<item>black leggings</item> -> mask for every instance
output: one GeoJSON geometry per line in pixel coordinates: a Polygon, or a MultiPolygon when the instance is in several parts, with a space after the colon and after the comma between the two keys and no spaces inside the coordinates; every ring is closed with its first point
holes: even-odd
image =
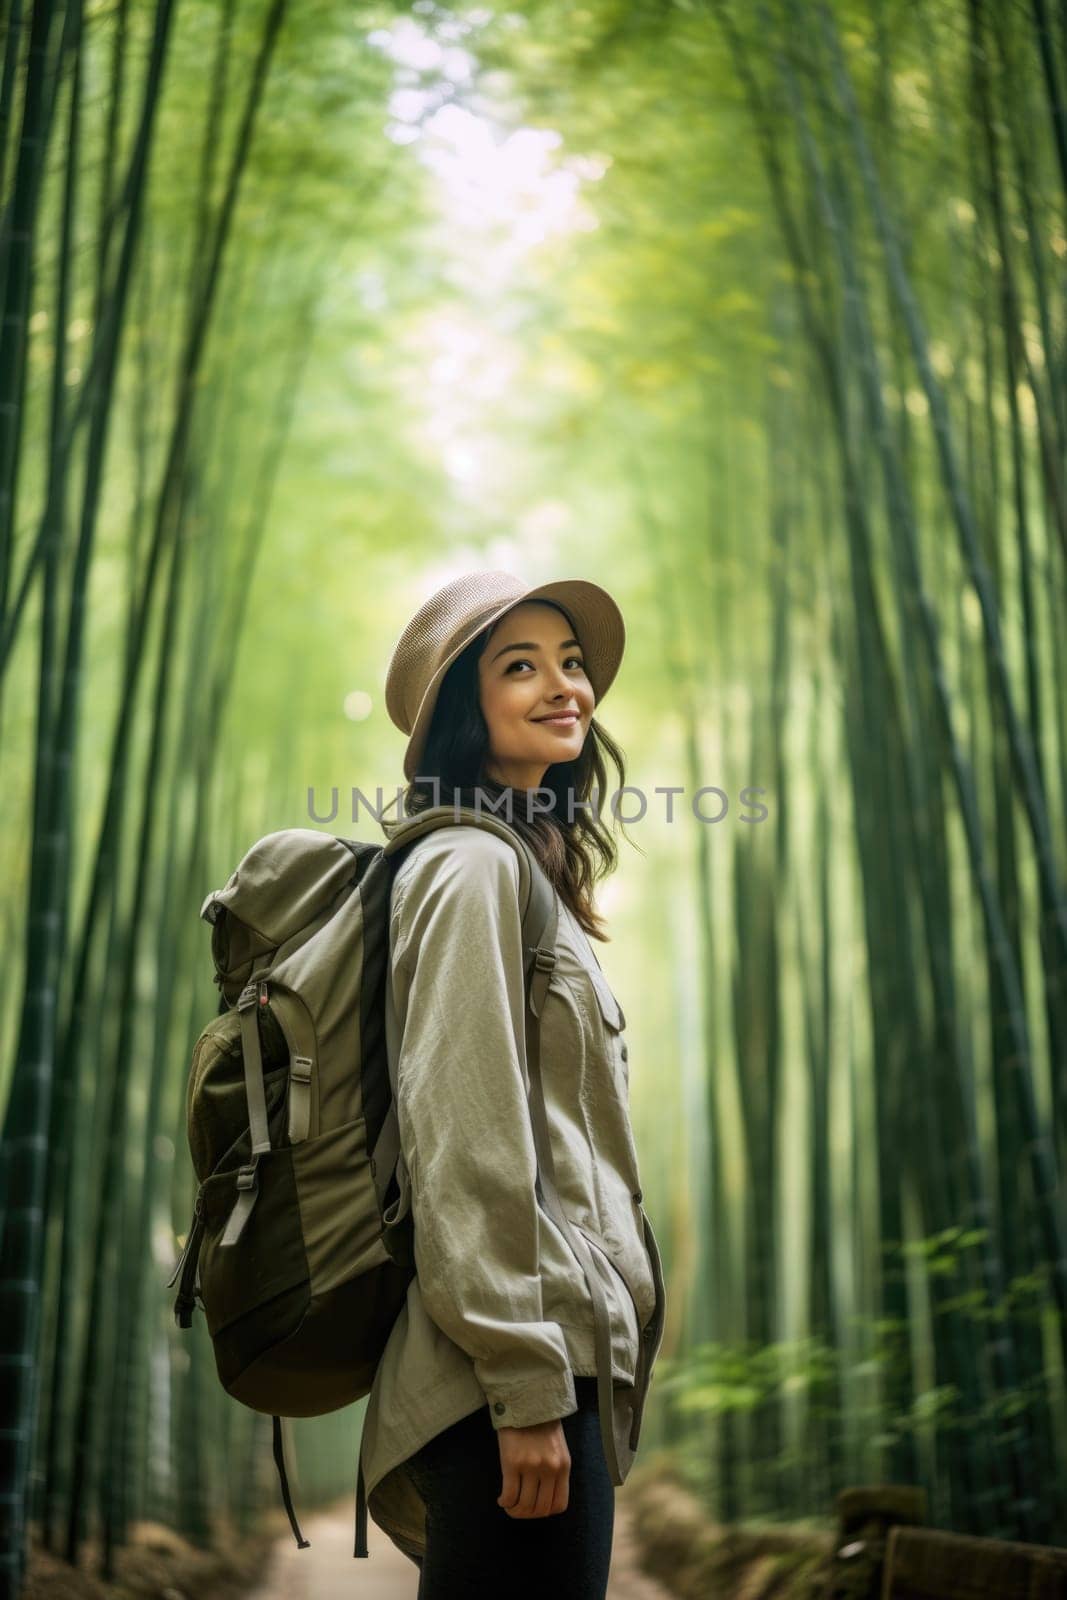
{"type": "Polygon", "coordinates": [[[606,1465],[601,1438],[594,1377],[575,1376],[577,1411],[561,1419],[571,1459],[567,1509],[546,1517],[514,1518],[496,1503],[503,1487],[499,1443],[486,1405],[436,1435],[404,1464],[426,1508],[427,1553],[420,1565],[418,1600],[500,1600],[500,1596],[561,1600],[605,1600],[614,1530],[614,1488],[606,1465]]]}

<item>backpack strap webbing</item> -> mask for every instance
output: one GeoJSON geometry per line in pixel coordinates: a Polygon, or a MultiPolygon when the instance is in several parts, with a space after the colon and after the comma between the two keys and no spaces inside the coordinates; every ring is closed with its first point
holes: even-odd
{"type": "Polygon", "coordinates": [[[428,808],[392,829],[383,853],[390,855],[422,834],[443,826],[463,824],[485,828],[506,839],[518,852],[520,867],[520,897],[525,889],[522,922],[524,972],[527,992],[525,1012],[529,1107],[538,1168],[537,1185],[541,1202],[566,1239],[584,1273],[592,1304],[599,1419],[606,1462],[614,1484],[622,1482],[615,1442],[610,1314],[600,1267],[587,1240],[565,1215],[558,1193],[542,1082],[540,1016],[554,967],[558,914],[556,893],[526,840],[518,831],[493,814],[443,805],[428,808]]]}
{"type": "Polygon", "coordinates": [[[236,1180],[237,1197],[220,1242],[220,1248],[236,1245],[258,1197],[258,1155],[271,1149],[257,1011],[257,1007],[267,1005],[268,990],[265,978],[256,974],[269,964],[265,958],[257,964],[237,1001],[241,1031],[242,1055],[251,1142],[250,1161],[239,1169],[236,1180]]]}
{"type": "Polygon", "coordinates": [[[558,919],[556,894],[537,862],[531,856],[531,894],[524,921],[533,931],[524,953],[528,970],[528,1002],[525,1013],[530,1115],[537,1156],[538,1184],[546,1211],[567,1240],[585,1276],[592,1304],[599,1421],[605,1458],[613,1484],[622,1482],[615,1441],[610,1313],[599,1268],[587,1240],[565,1214],[558,1193],[541,1072],[541,1014],[556,960],[555,948],[558,919]]]}
{"type": "MultiPolygon", "coordinates": [[[[400,853],[418,838],[443,827],[466,823],[496,834],[519,851],[520,880],[519,894],[527,909],[523,919],[523,937],[524,949],[537,941],[531,940],[528,916],[532,899],[530,889],[536,864],[513,828],[494,815],[476,811],[468,807],[436,806],[415,814],[401,823],[390,824],[388,840],[382,850],[383,857],[390,858],[394,873],[400,865],[400,853]]],[[[383,1220],[390,1228],[395,1228],[410,1210],[410,1187],[406,1166],[400,1162],[401,1146],[396,1100],[396,1085],[390,1082],[389,1104],[371,1153],[370,1168],[383,1220]],[[399,1195],[386,1210],[386,1194],[395,1175],[399,1195]]]]}

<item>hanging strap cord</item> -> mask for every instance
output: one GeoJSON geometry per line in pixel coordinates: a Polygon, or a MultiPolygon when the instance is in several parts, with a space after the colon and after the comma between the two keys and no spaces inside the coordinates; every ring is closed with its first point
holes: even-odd
{"type": "Polygon", "coordinates": [[[354,1557],[370,1557],[367,1539],[368,1519],[363,1457],[364,1436],[361,1432],[361,1437],[358,1458],[355,1516],[355,1530],[354,1557]]]}
{"type": "Polygon", "coordinates": [[[298,1548],[307,1548],[311,1544],[303,1536],[296,1518],[287,1478],[284,1455],[284,1443],[280,1416],[274,1415],[272,1419],[273,1427],[273,1453],[279,1476],[283,1501],[298,1548]]]}

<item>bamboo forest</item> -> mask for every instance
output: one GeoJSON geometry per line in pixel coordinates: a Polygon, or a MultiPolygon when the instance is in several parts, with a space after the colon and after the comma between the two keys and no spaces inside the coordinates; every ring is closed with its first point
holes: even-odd
{"type": "MultiPolygon", "coordinates": [[[[658,1338],[632,1475],[616,1489],[612,1600],[1067,1594],[1067,4],[1055,0],[365,0],[0,0],[0,1596],[442,1595],[371,1511],[369,1560],[352,1560],[357,1465],[371,1376],[347,1405],[247,1404],[225,1386],[219,1315],[189,1282],[204,1220],[192,1098],[205,1029],[230,1027],[245,1151],[258,1148],[252,1078],[266,1020],[220,991],[212,902],[256,842],[291,829],[381,852],[382,810],[404,790],[407,742],[385,688],[397,639],[422,605],[465,574],[513,574],[517,592],[576,578],[605,589],[625,619],[625,651],[597,724],[625,755],[625,782],[606,785],[601,823],[618,856],[594,890],[606,937],[589,944],[625,1018],[628,1105],[644,1206],[662,1261],[658,1338]],[[279,1482],[280,1454],[308,1548],[294,1541],[279,1482]]],[[[302,1055],[257,1077],[283,1144],[296,1137],[302,1055]]]]}

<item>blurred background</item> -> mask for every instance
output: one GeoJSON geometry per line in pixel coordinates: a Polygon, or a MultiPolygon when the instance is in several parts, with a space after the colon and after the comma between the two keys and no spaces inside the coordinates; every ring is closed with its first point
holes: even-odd
{"type": "MultiPolygon", "coordinates": [[[[269,1424],[221,1391],[202,1315],[179,1331],[165,1284],[185,1238],[195,1188],[183,1122],[189,1054],[217,1002],[202,902],[262,833],[310,825],[380,843],[381,829],[351,793],[396,798],[404,742],[383,707],[384,670],[400,628],[434,588],[475,567],[603,581],[624,609],[629,644],[602,718],[628,755],[619,868],[598,895],[613,938],[598,952],[629,1023],[631,1104],[647,1207],[664,1255],[669,1315],[642,1433],[642,1457],[717,1525],[830,1527],[839,1490],[876,1481],[923,1487],[932,1524],[1015,1540],[1067,1543],[1067,826],[1067,11],[1050,0],[598,0],[459,8],[305,0],[3,0],[0,81],[0,1223],[0,1595],[18,1593],[30,1533],[71,1562],[95,1538],[108,1565],[139,1519],[211,1544],[277,1500],[269,1424]]],[[[290,1429],[302,1508],[353,1493],[361,1407],[290,1429]]]]}

